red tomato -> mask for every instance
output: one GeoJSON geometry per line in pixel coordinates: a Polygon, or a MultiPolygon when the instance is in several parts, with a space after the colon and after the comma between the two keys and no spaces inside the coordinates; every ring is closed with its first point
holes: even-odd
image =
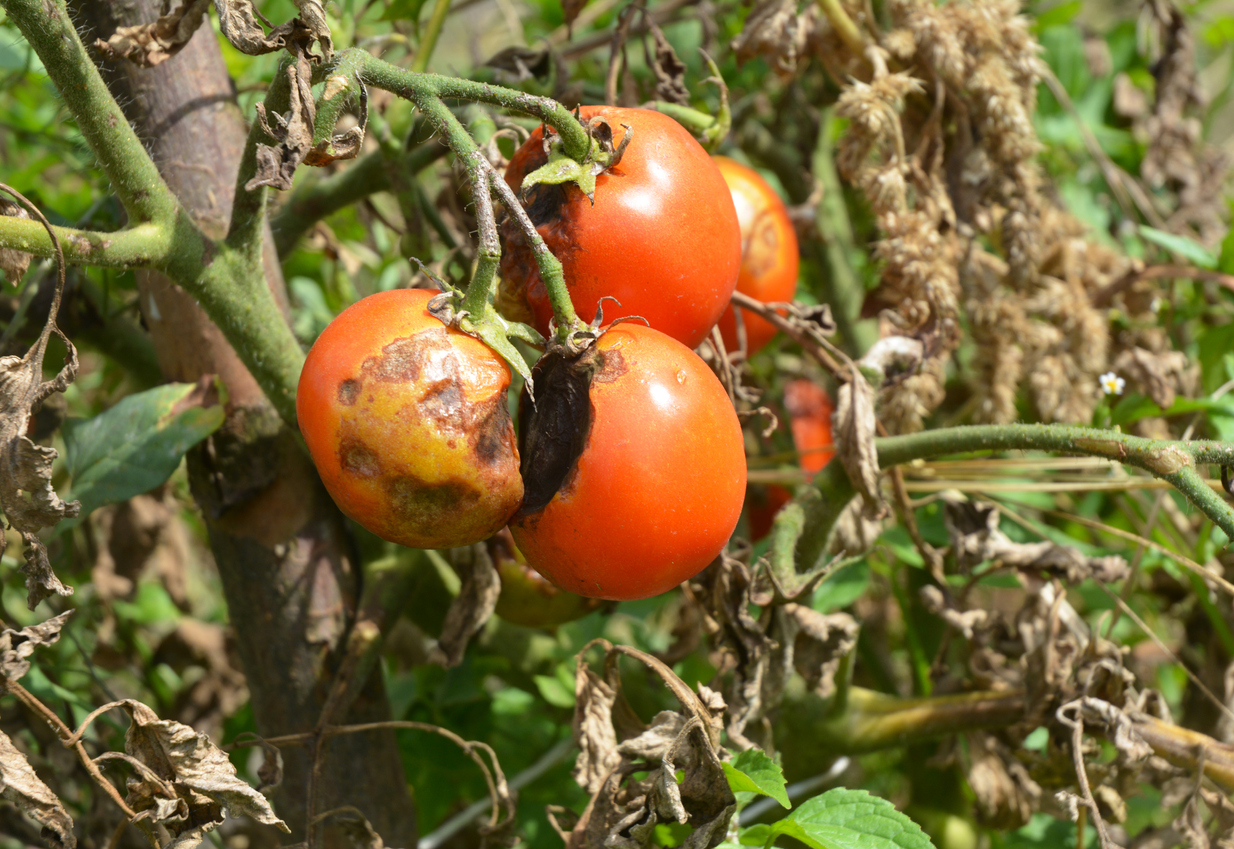
{"type": "Polygon", "coordinates": [[[784,403],[789,414],[794,444],[799,455],[799,466],[811,476],[827,465],[835,453],[832,426],[833,402],[824,388],[807,379],[795,379],[785,387],[784,403]]]}
{"type": "MultiPolygon", "coordinates": [[[[612,127],[614,143],[620,143],[627,124],[634,134],[619,163],[597,177],[594,205],[577,186],[536,186],[525,199],[527,211],[550,250],[560,260],[575,309],[584,321],[591,321],[603,296],[615,297],[620,305],[606,304],[607,318],[642,315],[652,327],[694,348],[707,336],[726,307],[737,282],[741,259],[741,235],[731,195],[718,168],[694,138],[674,120],[656,111],[587,105],[580,110],[583,120],[602,115],[612,127]]],[[[529,304],[537,328],[546,335],[552,310],[526,238],[511,221],[502,228],[505,239],[501,268],[504,283],[529,304]]],[[[546,162],[539,128],[513,156],[506,173],[507,182],[518,191],[525,176],[546,162]]]]}
{"type": "Polygon", "coordinates": [[[521,502],[523,489],[507,400],[510,372],[503,360],[479,340],[444,325],[425,309],[434,292],[423,290],[394,290],[366,297],[341,313],[323,332],[307,356],[298,385],[297,412],[301,431],[326,488],[344,513],[384,539],[415,548],[455,547],[481,541],[501,528],[521,502]]]}
{"type": "MultiPolygon", "coordinates": [[[[792,301],[795,294],[799,264],[799,251],[795,230],[784,203],[767,182],[754,170],[725,157],[713,157],[730,188],[739,220],[742,243],[742,260],[736,290],[765,303],[792,301]]],[[[771,323],[745,309],[742,314],[747,340],[747,354],[751,355],[766,345],[777,331],[771,323]]],[[[738,344],[733,306],[729,306],[718,321],[728,350],[737,350],[738,344]]]]}
{"type": "MultiPolygon", "coordinates": [[[[713,560],[727,542],[740,516],[746,481],[744,445],[739,421],[720,382],[695,353],[666,335],[637,323],[625,323],[607,330],[584,356],[594,374],[579,406],[591,417],[587,431],[571,430],[530,418],[526,407],[519,416],[525,468],[541,463],[532,444],[541,432],[543,441],[577,445],[571,466],[560,469],[565,479],[545,506],[526,503],[510,524],[515,541],[530,565],[556,585],[581,595],[616,600],[645,598],[665,592],[697,574],[713,560]]],[[[551,404],[540,395],[549,391],[537,382],[539,404],[551,404]]],[[[533,482],[528,474],[528,503],[533,499],[533,482]]]]}
{"type": "Polygon", "coordinates": [[[485,544],[501,579],[501,592],[494,612],[508,622],[530,628],[549,629],[578,619],[604,606],[602,601],[568,592],[552,584],[528,566],[525,559],[514,544],[508,530],[504,529],[485,544]]]}

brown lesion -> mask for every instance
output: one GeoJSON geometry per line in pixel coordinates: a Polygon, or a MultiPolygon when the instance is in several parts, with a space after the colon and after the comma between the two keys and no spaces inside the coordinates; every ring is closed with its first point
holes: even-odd
{"type": "Polygon", "coordinates": [[[513,461],[516,457],[514,428],[505,401],[504,394],[498,394],[485,402],[475,405],[475,426],[469,430],[469,444],[483,468],[499,467],[504,465],[503,461],[513,461]]]}
{"type": "Polygon", "coordinates": [[[394,512],[415,527],[430,528],[437,524],[456,521],[458,515],[474,509],[480,502],[484,494],[474,486],[463,481],[451,480],[435,483],[429,483],[413,475],[404,475],[390,478],[385,482],[385,489],[394,512]]]}
{"type": "Polygon", "coordinates": [[[380,455],[358,438],[352,436],[343,438],[340,442],[338,450],[339,464],[343,471],[360,477],[371,478],[380,476],[382,472],[380,455]]]}
{"type": "Polygon", "coordinates": [[[354,378],[347,378],[340,382],[337,394],[337,399],[340,404],[344,406],[353,406],[355,403],[363,387],[362,381],[354,378]]]}
{"type": "Polygon", "coordinates": [[[596,360],[599,367],[592,378],[592,382],[604,384],[612,383],[624,375],[628,369],[623,356],[619,350],[611,349],[597,353],[596,360]]]}

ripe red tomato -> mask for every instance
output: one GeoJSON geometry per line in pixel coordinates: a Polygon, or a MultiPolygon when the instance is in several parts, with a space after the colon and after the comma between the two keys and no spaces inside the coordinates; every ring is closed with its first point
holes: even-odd
{"type": "Polygon", "coordinates": [[[811,380],[800,378],[789,382],[785,388],[784,403],[790,417],[790,425],[795,447],[798,453],[800,467],[810,475],[815,474],[827,465],[835,454],[832,426],[834,405],[826,390],[811,380]]]}
{"type": "MultiPolygon", "coordinates": [[[[739,222],[742,242],[742,260],[736,290],[765,303],[791,301],[795,295],[799,264],[799,248],[794,227],[783,202],[772,187],[754,170],[725,157],[717,156],[715,160],[731,191],[739,222]]],[[[745,309],[742,314],[747,340],[747,353],[751,355],[766,345],[777,331],[771,323],[745,309]]],[[[728,350],[736,350],[738,343],[733,307],[729,306],[718,321],[728,350]]]]}
{"type": "Polygon", "coordinates": [[[565,591],[548,581],[528,566],[524,557],[514,544],[509,531],[504,529],[485,543],[501,581],[501,592],[494,612],[508,622],[530,628],[550,629],[578,619],[602,607],[604,602],[565,591]]]}
{"type": "MultiPolygon", "coordinates": [[[[614,143],[620,143],[627,124],[633,136],[619,163],[597,177],[593,204],[576,185],[534,187],[525,199],[527,211],[550,250],[561,262],[574,307],[584,322],[592,319],[603,296],[615,297],[621,306],[606,305],[608,318],[641,315],[654,328],[694,348],[718,321],[736,286],[741,259],[740,230],[731,195],[718,168],[694,138],[673,119],[654,111],[603,106],[584,106],[580,115],[585,120],[602,115],[612,127],[614,143]]],[[[501,268],[504,284],[526,300],[538,329],[546,335],[552,310],[526,239],[511,220],[502,228],[505,241],[501,268]]],[[[525,176],[545,163],[541,130],[537,129],[511,159],[505,177],[510,186],[518,191],[525,176]]]]}
{"type": "Polygon", "coordinates": [[[503,526],[520,503],[523,490],[507,397],[510,375],[507,365],[481,341],[444,325],[425,309],[434,292],[423,290],[395,290],[368,296],[345,310],[323,332],[307,355],[298,386],[297,411],[301,431],[326,488],[344,513],[384,539],[416,548],[441,548],[471,544],[487,538],[503,526]]]}
{"type": "Polygon", "coordinates": [[[586,596],[617,600],[646,598],[665,592],[697,574],[712,561],[727,542],[740,516],[746,481],[746,463],[741,429],[733,407],[717,378],[695,353],[667,335],[634,322],[608,328],[580,362],[590,370],[590,387],[579,394],[577,407],[590,420],[577,430],[543,411],[554,403],[545,397],[552,389],[537,378],[537,419],[530,412],[526,396],[520,416],[520,436],[528,498],[510,525],[515,541],[530,565],[559,587],[586,596]],[[538,444],[573,445],[572,462],[559,468],[560,489],[538,493],[534,476],[552,464],[540,456],[538,444]]]}

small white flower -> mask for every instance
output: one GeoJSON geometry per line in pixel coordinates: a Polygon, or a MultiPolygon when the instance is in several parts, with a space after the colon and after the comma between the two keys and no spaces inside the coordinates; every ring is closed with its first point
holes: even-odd
{"type": "Polygon", "coordinates": [[[1112,372],[1108,372],[1100,376],[1099,380],[1102,389],[1106,395],[1121,395],[1125,388],[1125,380],[1112,372]]]}

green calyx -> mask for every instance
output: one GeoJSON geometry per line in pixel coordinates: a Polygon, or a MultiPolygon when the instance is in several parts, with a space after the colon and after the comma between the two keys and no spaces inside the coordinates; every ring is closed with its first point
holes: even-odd
{"type": "Polygon", "coordinates": [[[545,144],[548,158],[546,164],[525,176],[520,189],[524,194],[536,185],[561,185],[569,183],[575,183],[593,204],[597,175],[618,164],[633,135],[632,129],[626,125],[621,125],[624,130],[620,143],[613,146],[613,129],[605,118],[596,116],[584,124],[591,142],[587,155],[580,161],[569,157],[566,153],[560,136],[545,128],[545,144]]]}

